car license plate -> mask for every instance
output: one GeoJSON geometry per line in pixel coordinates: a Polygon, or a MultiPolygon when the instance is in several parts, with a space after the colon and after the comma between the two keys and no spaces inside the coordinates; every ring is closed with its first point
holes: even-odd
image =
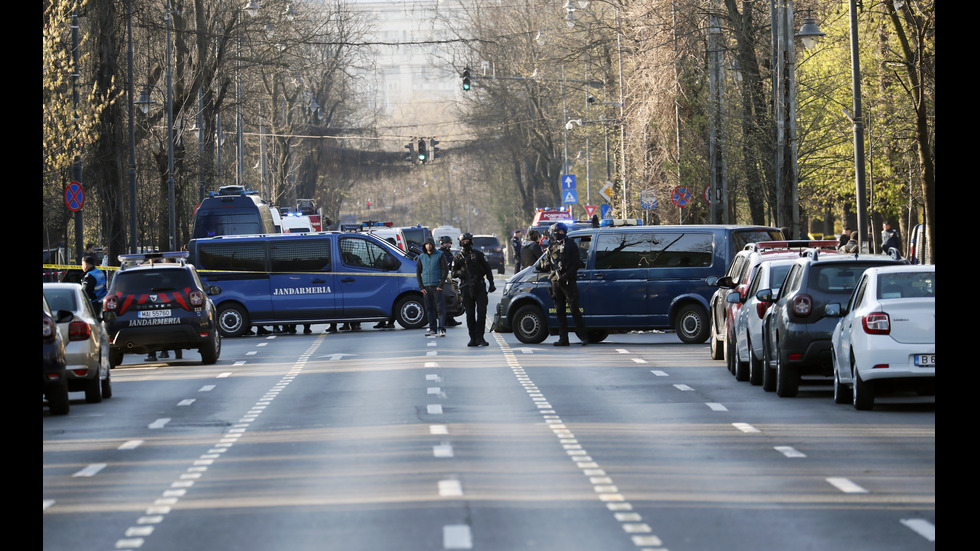
{"type": "Polygon", "coordinates": [[[919,367],[935,367],[935,354],[915,354],[914,357],[914,364],[919,367]]]}
{"type": "Polygon", "coordinates": [[[171,312],[170,308],[165,310],[140,310],[137,317],[145,319],[148,318],[163,318],[171,316],[171,312]]]}

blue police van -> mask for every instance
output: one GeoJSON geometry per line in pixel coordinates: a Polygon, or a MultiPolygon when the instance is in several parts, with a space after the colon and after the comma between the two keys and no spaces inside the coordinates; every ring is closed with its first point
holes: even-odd
{"type": "Polygon", "coordinates": [[[191,240],[189,244],[189,262],[195,265],[203,282],[220,288],[220,293],[211,297],[216,307],[219,331],[226,337],[242,336],[254,325],[365,322],[395,320],[404,328],[420,328],[426,321],[423,299],[416,282],[416,263],[396,247],[370,234],[346,232],[318,232],[257,235],[231,235],[191,240]]]}
{"type": "MultiPolygon", "coordinates": [[[[579,306],[587,328],[590,342],[602,342],[609,334],[634,330],[673,329],[684,343],[704,343],[709,335],[709,300],[716,289],[705,284],[706,277],[724,275],[736,253],[748,243],[783,239],[781,230],[775,226],[697,225],[653,226],[625,225],[614,227],[589,228],[569,231],[568,237],[578,245],[584,267],[578,271],[579,306]]],[[[557,319],[547,274],[536,271],[537,262],[510,278],[506,284],[494,318],[493,330],[497,332],[513,332],[520,342],[536,344],[557,333],[557,319]]],[[[570,328],[574,327],[574,321],[569,319],[570,328]]]]}

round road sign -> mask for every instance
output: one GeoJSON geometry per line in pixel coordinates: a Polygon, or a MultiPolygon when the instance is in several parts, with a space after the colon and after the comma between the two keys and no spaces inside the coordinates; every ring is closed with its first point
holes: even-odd
{"type": "Polygon", "coordinates": [[[678,186],[673,190],[671,199],[674,204],[679,207],[685,207],[690,204],[692,197],[690,190],[685,186],[678,186]]]}

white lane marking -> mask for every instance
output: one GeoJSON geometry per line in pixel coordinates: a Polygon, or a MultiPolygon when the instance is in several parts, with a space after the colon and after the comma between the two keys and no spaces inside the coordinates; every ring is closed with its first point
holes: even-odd
{"type": "Polygon", "coordinates": [[[268,345],[268,343],[257,343],[256,347],[264,347],[268,345]]]}
{"type": "Polygon", "coordinates": [[[126,530],[125,535],[126,537],[130,537],[147,536],[151,535],[154,529],[154,526],[140,526],[136,527],[131,527],[126,530]]]}
{"type": "Polygon", "coordinates": [[[451,479],[449,480],[442,480],[438,481],[438,487],[439,495],[443,497],[455,497],[464,495],[460,481],[451,479]]]}
{"type": "Polygon", "coordinates": [[[901,519],[901,523],[932,543],[935,541],[935,526],[931,523],[923,519],[901,519]]]}
{"type": "Polygon", "coordinates": [[[243,360],[239,360],[233,363],[234,366],[241,366],[246,365],[247,362],[243,360]]]}
{"type": "Polygon", "coordinates": [[[176,405],[179,406],[188,406],[192,404],[197,400],[195,399],[186,399],[181,401],[176,405]]]}
{"type": "Polygon", "coordinates": [[[219,374],[215,377],[218,378],[226,378],[231,376],[233,374],[230,372],[226,372],[219,374]]]}
{"type": "Polygon", "coordinates": [[[427,404],[427,413],[432,414],[443,414],[442,404],[427,404]]]}
{"type": "Polygon", "coordinates": [[[723,405],[719,403],[715,403],[709,402],[705,404],[712,410],[715,411],[728,411],[726,407],[723,405]]]}
{"type": "Polygon", "coordinates": [[[448,427],[445,425],[430,425],[429,429],[431,434],[436,435],[443,435],[448,434],[448,427]]]}
{"type": "Polygon", "coordinates": [[[441,391],[441,387],[427,387],[427,394],[430,395],[439,395],[441,391]]]}
{"type": "Polygon", "coordinates": [[[647,363],[646,360],[645,360],[641,358],[633,358],[632,361],[635,361],[633,362],[641,364],[643,363],[647,363]]]}
{"type": "Polygon", "coordinates": [[[105,468],[108,465],[105,463],[94,463],[96,464],[91,464],[73,474],[72,477],[91,477],[93,476],[105,468]]]}
{"type": "Polygon", "coordinates": [[[789,458],[799,458],[806,457],[806,455],[790,446],[775,446],[774,448],[785,456],[789,458]]]}
{"type": "Polygon", "coordinates": [[[123,450],[135,449],[138,447],[145,441],[141,440],[130,440],[121,445],[116,449],[123,450]]]}
{"type": "Polygon", "coordinates": [[[43,510],[45,510],[50,507],[55,503],[55,500],[43,500],[43,510]]]}
{"type": "Polygon", "coordinates": [[[624,354],[629,354],[630,352],[626,349],[616,349],[617,353],[624,354]]]}
{"type": "Polygon", "coordinates": [[[534,349],[526,347],[521,347],[523,348],[517,348],[524,354],[532,354],[534,353],[534,349]]]}
{"type": "Polygon", "coordinates": [[[685,384],[674,384],[676,385],[672,385],[679,390],[684,391],[691,391],[694,389],[685,384]]]}
{"type": "Polygon", "coordinates": [[[443,543],[445,549],[472,549],[472,537],[469,525],[447,525],[443,527],[443,543]]]}
{"type": "Polygon", "coordinates": [[[734,427],[745,433],[759,433],[760,431],[751,425],[747,423],[735,422],[737,423],[732,423],[734,427]]]}
{"type": "Polygon", "coordinates": [[[149,425],[148,424],[148,428],[153,429],[163,428],[171,419],[169,418],[159,418],[149,425]]]}
{"type": "Polygon", "coordinates": [[[441,382],[441,377],[437,374],[427,374],[426,376],[426,380],[429,381],[441,382]]]}
{"type": "Polygon", "coordinates": [[[438,367],[438,362],[432,361],[427,361],[429,362],[424,362],[424,367],[427,368],[433,368],[438,367]]]}
{"type": "Polygon", "coordinates": [[[426,356],[437,356],[439,352],[435,351],[427,351],[426,354],[426,356]]]}
{"type": "Polygon", "coordinates": [[[134,538],[130,539],[121,539],[116,541],[115,545],[115,549],[134,549],[139,548],[143,545],[144,541],[142,538],[134,538]]]}
{"type": "Polygon", "coordinates": [[[208,392],[216,388],[216,385],[205,385],[199,389],[199,392],[208,392]]]}
{"type": "Polygon", "coordinates": [[[257,354],[257,351],[249,351],[244,355],[248,356],[252,356],[257,354]]]}
{"type": "Polygon", "coordinates": [[[845,493],[868,493],[868,490],[865,489],[846,478],[840,477],[832,477],[825,480],[845,493]]]}
{"type": "Polygon", "coordinates": [[[669,376],[667,373],[661,370],[651,370],[651,373],[659,377],[665,376],[669,376]]]}
{"type": "Polygon", "coordinates": [[[447,442],[444,442],[438,445],[433,446],[433,453],[434,457],[441,458],[450,458],[454,457],[452,445],[447,442]]]}

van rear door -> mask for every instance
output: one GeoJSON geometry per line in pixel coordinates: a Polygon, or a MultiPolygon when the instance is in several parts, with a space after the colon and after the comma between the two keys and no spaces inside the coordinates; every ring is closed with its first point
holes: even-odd
{"type": "Polygon", "coordinates": [[[270,239],[269,251],[270,261],[270,290],[275,318],[281,320],[325,320],[339,316],[339,303],[336,297],[337,291],[335,277],[332,268],[331,240],[329,236],[305,236],[297,239],[270,239]]]}

